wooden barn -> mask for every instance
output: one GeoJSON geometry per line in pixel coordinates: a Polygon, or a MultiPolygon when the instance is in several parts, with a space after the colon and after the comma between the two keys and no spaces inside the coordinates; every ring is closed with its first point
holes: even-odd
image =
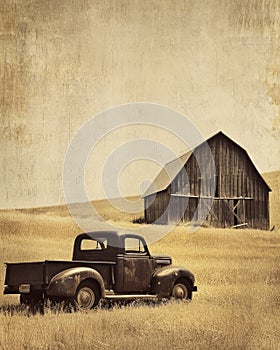
{"type": "Polygon", "coordinates": [[[265,230],[269,229],[269,194],[271,190],[256,168],[245,150],[222,132],[219,132],[179,158],[167,164],[158,175],[153,183],[144,194],[144,202],[145,220],[149,223],[167,224],[181,221],[188,222],[199,222],[203,221],[214,227],[245,227],[265,230]]]}

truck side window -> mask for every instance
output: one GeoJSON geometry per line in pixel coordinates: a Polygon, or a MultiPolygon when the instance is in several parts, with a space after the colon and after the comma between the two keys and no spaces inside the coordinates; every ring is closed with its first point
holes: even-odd
{"type": "Polygon", "coordinates": [[[136,238],[132,238],[128,237],[129,238],[125,238],[125,252],[128,253],[136,253],[145,254],[146,252],[145,246],[143,244],[142,240],[136,238]]]}
{"type": "Polygon", "coordinates": [[[80,250],[92,250],[96,251],[97,250],[105,250],[107,247],[107,239],[102,238],[98,239],[83,239],[81,242],[80,250]]]}

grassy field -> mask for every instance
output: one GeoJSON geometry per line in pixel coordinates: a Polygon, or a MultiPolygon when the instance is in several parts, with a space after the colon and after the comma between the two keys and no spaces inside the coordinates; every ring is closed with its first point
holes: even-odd
{"type": "MultiPolygon", "coordinates": [[[[280,319],[280,239],[278,205],[273,199],[272,206],[274,215],[272,219],[276,228],[271,232],[252,230],[226,230],[207,228],[200,228],[195,234],[189,234],[186,227],[180,225],[165,237],[149,247],[153,254],[167,254],[173,256],[173,264],[187,267],[196,275],[198,290],[191,302],[159,302],[149,303],[137,302],[109,309],[103,308],[85,313],[54,313],[46,307],[45,316],[39,315],[32,316],[19,308],[18,297],[0,295],[0,349],[132,349],[279,349],[280,339],[279,327],[280,319]]],[[[71,259],[73,239],[80,231],[63,206],[31,210],[17,211],[13,210],[0,212],[0,286],[3,286],[5,271],[4,262],[27,261],[51,259],[71,259]]],[[[135,217],[116,212],[103,201],[97,204],[99,212],[107,215],[124,227],[139,227],[129,222],[135,217]]],[[[156,230],[162,230],[159,225],[156,230]]]]}

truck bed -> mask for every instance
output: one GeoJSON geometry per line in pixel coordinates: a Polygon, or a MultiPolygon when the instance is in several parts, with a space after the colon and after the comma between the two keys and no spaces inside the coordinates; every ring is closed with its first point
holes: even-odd
{"type": "Polygon", "coordinates": [[[44,260],[46,261],[32,262],[10,263],[6,263],[6,272],[5,283],[6,287],[4,293],[9,294],[19,293],[19,286],[23,284],[30,284],[32,290],[41,290],[46,288],[53,276],[60,272],[73,267],[89,267],[98,271],[103,277],[104,283],[110,285],[112,282],[115,262],[105,261],[58,261],[44,260]]]}

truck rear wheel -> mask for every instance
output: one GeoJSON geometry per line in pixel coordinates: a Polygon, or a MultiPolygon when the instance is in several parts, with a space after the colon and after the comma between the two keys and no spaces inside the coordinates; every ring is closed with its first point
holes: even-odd
{"type": "Polygon", "coordinates": [[[75,307],[79,310],[89,310],[95,307],[99,304],[100,298],[100,291],[99,287],[97,283],[92,281],[83,281],[78,287],[73,301],[74,307],[75,307]]]}
{"type": "Polygon", "coordinates": [[[22,294],[20,294],[20,303],[26,305],[31,305],[39,303],[43,303],[44,300],[43,297],[42,293],[41,293],[37,292],[39,293],[22,294]]]}
{"type": "Polygon", "coordinates": [[[32,313],[38,313],[38,312],[42,314],[44,313],[44,299],[42,293],[31,293],[29,294],[20,294],[20,304],[27,306],[32,313]]]}

